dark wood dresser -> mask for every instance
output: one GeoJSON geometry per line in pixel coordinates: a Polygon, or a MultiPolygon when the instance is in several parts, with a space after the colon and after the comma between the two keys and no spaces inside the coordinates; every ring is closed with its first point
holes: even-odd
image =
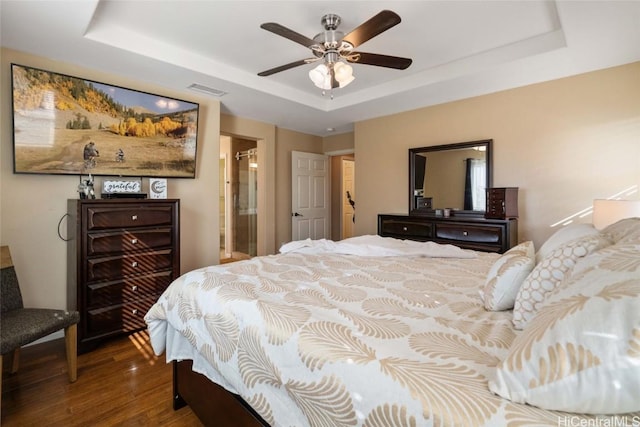
{"type": "Polygon", "coordinates": [[[95,348],[102,340],[117,335],[129,333],[145,328],[144,316],[165,289],[180,273],[179,200],[173,199],[158,200],[140,199],[77,199],[68,201],[68,230],[70,237],[68,244],[68,278],[67,293],[68,309],[79,310],[81,318],[78,328],[78,352],[85,352],[95,348]]]}
{"type": "Polygon", "coordinates": [[[487,219],[480,217],[444,217],[408,215],[378,214],[378,234],[383,237],[392,237],[420,241],[432,241],[445,244],[452,244],[467,249],[502,253],[517,244],[517,219],[487,219]]]}

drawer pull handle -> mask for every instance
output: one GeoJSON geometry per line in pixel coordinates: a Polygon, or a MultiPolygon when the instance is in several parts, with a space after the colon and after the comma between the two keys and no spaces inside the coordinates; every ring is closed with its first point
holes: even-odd
{"type": "Polygon", "coordinates": [[[136,215],[132,215],[131,219],[134,221],[136,221],[138,218],[138,216],[136,215]]]}
{"type": "Polygon", "coordinates": [[[133,261],[131,264],[131,266],[135,268],[136,267],[138,266],[138,262],[137,261],[133,261]]]}
{"type": "Polygon", "coordinates": [[[132,309],[132,313],[133,315],[137,315],[138,311],[137,309],[132,309]]]}
{"type": "Polygon", "coordinates": [[[132,239],[131,240],[131,244],[136,244],[138,243],[138,239],[134,238],[132,239]]]}
{"type": "Polygon", "coordinates": [[[468,232],[467,231],[463,231],[463,235],[466,236],[468,236],[468,232]]]}
{"type": "Polygon", "coordinates": [[[404,228],[403,226],[403,231],[407,231],[408,230],[406,226],[404,228]]]}
{"type": "Polygon", "coordinates": [[[131,289],[134,293],[135,292],[138,290],[138,286],[137,285],[133,285],[132,287],[131,285],[131,289]]]}

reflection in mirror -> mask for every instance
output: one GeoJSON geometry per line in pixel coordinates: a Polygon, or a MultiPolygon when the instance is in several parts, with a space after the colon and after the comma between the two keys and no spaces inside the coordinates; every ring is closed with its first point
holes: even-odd
{"type": "Polygon", "coordinates": [[[410,194],[409,213],[421,215],[433,214],[436,209],[452,209],[452,215],[483,215],[486,208],[486,188],[491,187],[492,179],[491,160],[492,152],[492,140],[484,140],[461,143],[409,149],[410,175],[410,194]]]}

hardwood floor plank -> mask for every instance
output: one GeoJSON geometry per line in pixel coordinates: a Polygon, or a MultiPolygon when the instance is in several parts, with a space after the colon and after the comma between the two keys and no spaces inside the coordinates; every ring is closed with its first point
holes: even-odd
{"type": "Polygon", "coordinates": [[[175,412],[172,407],[172,367],[165,362],[165,356],[156,357],[151,348],[146,331],[107,342],[95,350],[78,356],[78,377],[76,383],[69,383],[64,338],[22,348],[19,371],[13,375],[3,369],[2,400],[0,423],[3,427],[53,425],[76,426],[149,426],[199,427],[203,425],[187,406],[175,412]]]}

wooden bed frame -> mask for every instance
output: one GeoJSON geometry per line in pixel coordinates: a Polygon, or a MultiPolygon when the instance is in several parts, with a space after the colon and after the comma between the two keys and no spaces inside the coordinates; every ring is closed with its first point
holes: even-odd
{"type": "Polygon", "coordinates": [[[176,410],[188,405],[205,426],[252,427],[269,427],[268,423],[245,401],[239,396],[210,381],[207,377],[192,370],[192,361],[187,360],[173,362],[173,408],[176,410]]]}

